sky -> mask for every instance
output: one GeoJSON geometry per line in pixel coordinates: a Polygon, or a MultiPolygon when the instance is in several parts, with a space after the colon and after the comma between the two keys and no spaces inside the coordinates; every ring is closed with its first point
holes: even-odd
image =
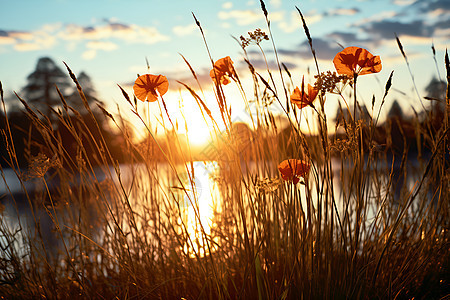
{"type": "MultiPolygon", "coordinates": [[[[225,56],[231,57],[243,82],[251,76],[243,59],[243,51],[235,39],[257,28],[269,33],[259,1],[199,0],[188,1],[118,0],[26,0],[20,1],[0,0],[0,80],[6,93],[19,92],[26,85],[26,77],[35,69],[37,60],[45,56],[52,58],[64,70],[63,60],[77,74],[84,70],[91,78],[99,98],[110,107],[128,109],[117,85],[121,85],[132,95],[132,85],[138,74],[162,74],[168,77],[171,86],[166,100],[185,106],[195,105],[187,100],[181,104],[179,98],[186,96],[177,80],[193,84],[189,69],[180,54],[186,58],[199,76],[208,96],[210,61],[202,36],[194,21],[193,13],[201,24],[213,61],[225,56]]],[[[424,89],[433,77],[445,79],[444,59],[445,49],[450,46],[450,0],[302,0],[265,0],[273,40],[261,43],[270,67],[277,72],[272,42],[276,45],[279,60],[289,68],[295,85],[300,85],[303,74],[306,81],[312,83],[315,68],[297,8],[303,13],[311,35],[321,71],[334,70],[331,59],[345,46],[360,46],[381,57],[383,68],[381,72],[359,80],[364,94],[360,100],[369,105],[374,94],[380,100],[390,73],[394,70],[393,89],[385,104],[398,100],[405,111],[420,107],[419,97],[425,96],[424,89]],[[407,55],[412,77],[395,41],[395,34],[399,37],[407,55]],[[432,44],[437,52],[433,58],[432,44]],[[415,92],[413,82],[418,86],[415,92]]],[[[247,50],[253,65],[267,78],[263,57],[256,46],[249,46],[247,50]]],[[[241,97],[230,97],[236,111],[245,111],[241,97]]],[[[239,95],[235,86],[227,88],[226,93],[239,95]]],[[[331,110],[335,109],[337,102],[327,100],[331,110]]],[[[253,91],[250,85],[247,94],[250,99],[253,91]]]]}

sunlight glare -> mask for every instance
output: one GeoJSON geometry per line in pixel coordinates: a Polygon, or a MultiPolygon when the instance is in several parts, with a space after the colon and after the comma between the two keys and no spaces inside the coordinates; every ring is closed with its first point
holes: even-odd
{"type": "Polygon", "coordinates": [[[205,242],[205,238],[210,239],[211,230],[214,225],[214,218],[216,213],[220,211],[221,203],[221,196],[213,177],[218,168],[218,163],[213,161],[207,162],[202,162],[198,161],[193,163],[194,169],[194,174],[193,183],[188,183],[186,188],[190,190],[184,199],[187,206],[184,211],[184,219],[192,244],[184,246],[184,250],[194,257],[196,253],[203,257],[206,253],[215,249],[215,244],[209,243],[209,247],[205,242]]]}

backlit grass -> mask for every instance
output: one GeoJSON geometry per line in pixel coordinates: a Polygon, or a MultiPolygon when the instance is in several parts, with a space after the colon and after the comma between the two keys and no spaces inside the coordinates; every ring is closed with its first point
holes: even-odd
{"type": "MultiPolygon", "coordinates": [[[[246,47],[254,43],[266,57],[259,43],[273,43],[274,57],[278,61],[267,11],[261,1],[268,27],[267,34],[260,29],[240,40],[253,82],[253,91],[243,86],[230,56],[211,61],[210,83],[215,93],[215,103],[208,102],[199,88],[181,83],[199,106],[212,137],[212,143],[200,153],[192,151],[183,138],[177,134],[163,95],[167,89],[165,77],[149,74],[140,76],[132,96],[122,89],[124,99],[120,109],[133,111],[149,137],[138,144],[131,138],[129,125],[120,116],[102,109],[106,119],[121,133],[123,158],[119,161],[110,151],[108,141],[98,133],[102,124],[94,115],[74,74],[66,67],[86,107],[90,125],[61,98],[62,108],[55,112],[60,126],[74,138],[77,156],[73,156],[51,123],[21,99],[34,131],[41,137],[39,155],[29,154],[30,169],[20,169],[11,129],[7,119],[1,133],[8,156],[9,168],[14,171],[25,192],[20,196],[12,193],[4,197],[8,208],[0,222],[0,295],[6,298],[185,299],[289,299],[408,298],[439,299],[449,295],[449,235],[448,114],[449,96],[438,128],[429,114],[413,123],[415,151],[408,151],[411,140],[400,123],[396,128],[402,132],[403,141],[392,140],[392,128],[379,125],[379,112],[364,118],[358,99],[358,82],[381,70],[382,59],[361,48],[346,49],[335,57],[336,71],[320,73],[317,60],[316,82],[295,82],[283,64],[279,63],[276,69],[256,70],[246,55],[246,47]],[[222,87],[227,84],[235,84],[253,118],[249,127],[234,123],[230,109],[232,105],[222,87]],[[160,139],[139,108],[146,104],[137,100],[158,101],[166,134],[160,139]],[[323,106],[331,93],[341,96],[340,104],[347,112],[333,132],[323,106]],[[307,121],[318,130],[305,131],[299,126],[305,110],[310,110],[315,119],[307,121]],[[278,117],[270,109],[271,105],[281,108],[278,117]],[[281,129],[278,118],[283,118],[288,127],[281,129]],[[394,153],[393,143],[406,145],[394,153]],[[213,105],[220,113],[219,117],[212,115],[213,105]],[[256,103],[250,107],[249,98],[256,103]]],[[[391,87],[392,72],[382,99],[373,99],[382,107],[391,87]]],[[[307,25],[301,17],[314,57],[316,52],[307,25]]],[[[185,60],[195,80],[201,85],[194,68],[185,60]]],[[[447,75],[450,67],[446,54],[447,75]]]]}

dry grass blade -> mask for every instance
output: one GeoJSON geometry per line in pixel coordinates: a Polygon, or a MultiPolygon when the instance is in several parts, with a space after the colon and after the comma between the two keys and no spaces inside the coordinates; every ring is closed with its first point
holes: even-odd
{"type": "Polygon", "coordinates": [[[304,31],[308,40],[308,42],[312,50],[312,39],[310,34],[309,29],[307,25],[303,15],[300,9],[296,6],[296,8],[301,17],[302,25],[304,29],[304,31]]]}
{"type": "Polygon", "coordinates": [[[135,107],[131,101],[126,91],[119,85],[117,85],[121,91],[122,93],[122,94],[128,103],[133,107],[135,107]]]}
{"type": "Polygon", "coordinates": [[[98,103],[97,102],[97,107],[102,111],[104,115],[111,119],[111,120],[115,122],[113,115],[108,112],[103,106],[98,103]]]}
{"type": "Polygon", "coordinates": [[[265,4],[263,0],[260,0],[260,2],[261,8],[263,12],[266,19],[268,18],[268,14],[265,4]]]}
{"type": "Polygon", "coordinates": [[[390,75],[387,82],[386,82],[384,95],[383,96],[383,102],[386,97],[392,85],[392,80],[394,71],[391,71],[390,75]]]}
{"type": "Polygon", "coordinates": [[[199,104],[201,104],[201,106],[211,119],[213,122],[214,120],[210,110],[206,105],[202,99],[197,94],[194,90],[184,83],[179,81],[176,81],[179,83],[183,85],[191,94],[197,102],[199,104]]]}
{"type": "Polygon", "coordinates": [[[320,71],[318,63],[316,56],[316,52],[314,48],[313,47],[312,39],[310,34],[309,29],[304,18],[302,13],[300,9],[296,6],[296,8],[298,12],[300,15],[304,31],[308,40],[309,46],[310,44],[310,49],[314,59],[317,72],[317,74],[320,74],[320,71]]]}
{"type": "Polygon", "coordinates": [[[403,46],[400,40],[396,34],[395,35],[396,41],[399,49],[402,55],[407,62],[407,57],[405,51],[404,52],[403,46]]]}
{"type": "Polygon", "coordinates": [[[421,105],[423,110],[426,112],[427,112],[427,110],[424,105],[423,102],[416,85],[414,76],[411,70],[409,62],[407,56],[405,52],[402,44],[398,36],[395,33],[397,44],[401,53],[404,58],[407,65],[408,69],[416,94],[421,105]]]}
{"type": "Polygon", "coordinates": [[[450,102],[450,62],[448,52],[446,48],[445,59],[445,63],[447,78],[447,91],[446,96],[447,106],[450,102]]]}

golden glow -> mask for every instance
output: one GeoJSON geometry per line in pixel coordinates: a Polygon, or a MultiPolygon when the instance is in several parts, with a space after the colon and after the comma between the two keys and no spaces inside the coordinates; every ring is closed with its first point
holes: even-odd
{"type": "Polygon", "coordinates": [[[199,146],[206,146],[207,144],[211,139],[211,135],[209,126],[201,116],[199,118],[195,117],[187,121],[187,134],[189,142],[191,145],[196,147],[199,146]]]}
{"type": "Polygon", "coordinates": [[[202,162],[198,161],[193,163],[194,171],[194,177],[191,175],[188,176],[186,187],[187,192],[184,198],[185,207],[182,214],[184,223],[189,234],[191,242],[185,245],[183,250],[191,256],[199,255],[203,256],[210,251],[214,251],[216,246],[210,241],[206,244],[206,239],[210,239],[211,229],[214,225],[214,216],[216,212],[220,212],[221,202],[221,196],[213,177],[218,168],[217,162],[202,162]]]}
{"type": "Polygon", "coordinates": [[[181,134],[186,134],[188,139],[191,146],[196,147],[206,146],[211,140],[211,131],[213,130],[213,126],[211,124],[211,120],[205,112],[203,115],[197,103],[192,98],[183,101],[183,103],[180,107],[180,113],[181,115],[178,119],[178,132],[181,134]]]}

